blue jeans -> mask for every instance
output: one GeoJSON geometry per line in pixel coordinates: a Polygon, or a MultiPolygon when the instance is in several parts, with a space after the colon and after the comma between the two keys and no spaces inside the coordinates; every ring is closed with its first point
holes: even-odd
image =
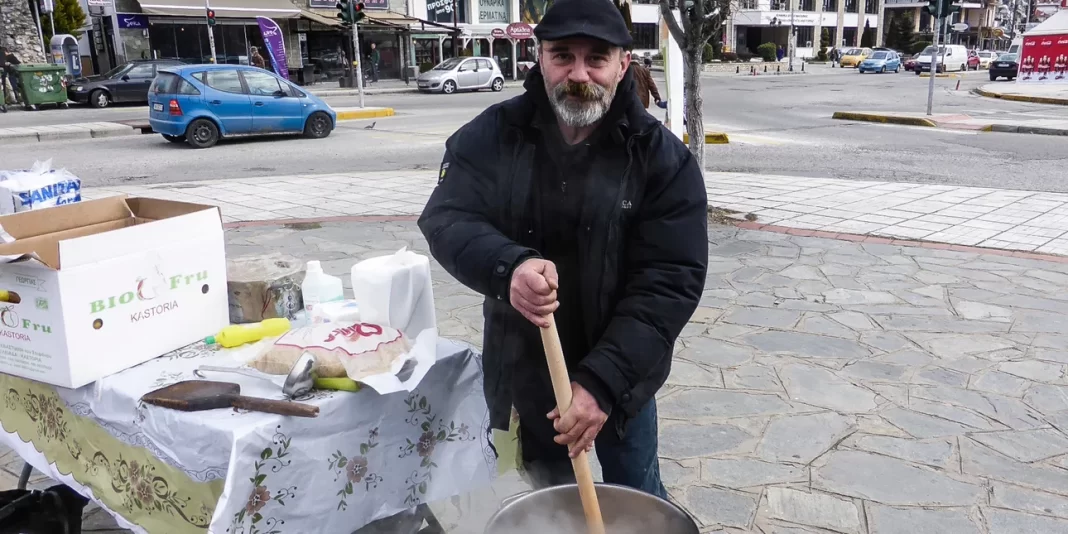
{"type": "MultiPolygon", "coordinates": [[[[634,419],[627,421],[624,436],[620,437],[616,430],[617,414],[612,414],[595,441],[597,457],[602,467],[603,477],[606,483],[626,486],[667,499],[667,494],[661,480],[658,459],[658,426],[655,400],[650,400],[634,419]]],[[[556,433],[549,420],[545,418],[543,413],[541,418],[534,417],[520,418],[520,439],[524,466],[536,488],[575,483],[575,478],[566,447],[556,444],[553,440],[556,433]]]]}

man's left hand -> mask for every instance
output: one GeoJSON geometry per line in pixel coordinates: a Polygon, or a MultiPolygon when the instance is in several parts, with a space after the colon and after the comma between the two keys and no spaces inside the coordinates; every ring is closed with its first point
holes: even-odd
{"type": "Polygon", "coordinates": [[[569,446],[569,457],[574,458],[581,452],[591,450],[594,441],[609,416],[601,410],[595,398],[577,382],[571,382],[573,396],[571,405],[567,411],[561,416],[557,407],[546,416],[554,422],[554,428],[559,434],[554,439],[556,443],[569,446]]]}

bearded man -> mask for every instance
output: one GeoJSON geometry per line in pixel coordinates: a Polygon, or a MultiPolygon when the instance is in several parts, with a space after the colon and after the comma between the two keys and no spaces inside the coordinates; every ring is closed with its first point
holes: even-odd
{"type": "Polygon", "coordinates": [[[707,266],[707,200],[702,172],[684,145],[640,106],[630,65],[631,36],[617,8],[608,0],[557,0],[534,30],[539,42],[539,62],[526,77],[524,94],[489,108],[449,138],[436,187],[418,223],[436,259],[457,280],[485,296],[484,362],[485,390],[493,428],[508,429],[512,407],[518,412],[521,458],[535,487],[574,482],[570,458],[595,444],[606,482],[624,485],[666,498],[658,467],[656,393],[669,375],[674,342],[701,300],[707,266]],[[547,327],[550,313],[555,318],[572,381],[573,404],[561,415],[557,409],[538,328],[547,327]]]}

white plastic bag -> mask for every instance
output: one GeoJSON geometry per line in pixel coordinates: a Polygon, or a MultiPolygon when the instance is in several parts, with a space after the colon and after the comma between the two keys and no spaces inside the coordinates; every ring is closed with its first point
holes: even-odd
{"type": "Polygon", "coordinates": [[[65,169],[51,169],[52,159],[43,162],[38,161],[28,170],[0,171],[0,214],[8,214],[51,207],[80,201],[81,180],[65,169]]]}
{"type": "Polygon", "coordinates": [[[416,339],[423,330],[437,327],[428,257],[403,249],[394,254],[367,259],[354,265],[351,270],[352,286],[361,321],[396,328],[412,339],[416,339]]]}

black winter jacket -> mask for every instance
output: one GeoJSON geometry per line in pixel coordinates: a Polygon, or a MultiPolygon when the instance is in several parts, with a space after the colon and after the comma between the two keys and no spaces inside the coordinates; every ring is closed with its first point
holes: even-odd
{"type": "MultiPolygon", "coordinates": [[[[611,140],[592,152],[586,193],[576,237],[585,256],[580,258],[582,309],[590,351],[571,371],[596,375],[611,399],[618,431],[652,399],[669,374],[674,342],[701,300],[707,268],[707,199],[702,172],[684,145],[641,106],[629,71],[617,89],[616,103],[626,109],[605,132],[611,140]]],[[[536,329],[510,305],[509,288],[511,273],[520,262],[539,253],[523,243],[530,218],[540,215],[528,212],[537,135],[532,124],[537,107],[549,105],[538,67],[529,72],[524,94],[490,107],[449,137],[437,185],[418,222],[436,260],[461,283],[484,295],[484,385],[493,428],[507,430],[513,399],[530,395],[552,397],[552,388],[533,383],[529,391],[513,392],[511,371],[521,358],[544,358],[541,347],[521,342],[523,329],[536,329]]]]}

